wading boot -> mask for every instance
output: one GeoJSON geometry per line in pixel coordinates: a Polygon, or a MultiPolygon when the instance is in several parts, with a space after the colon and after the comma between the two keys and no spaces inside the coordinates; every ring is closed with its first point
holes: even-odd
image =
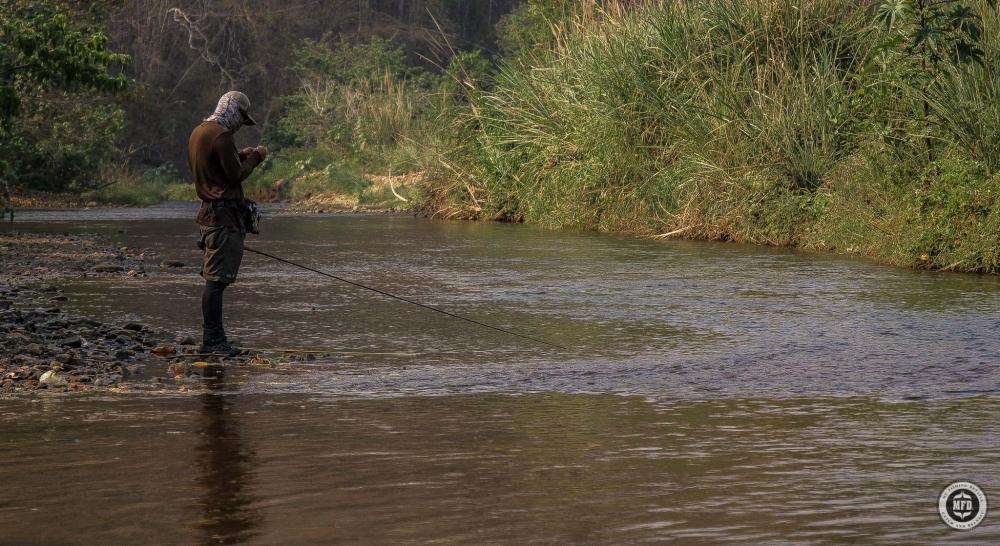
{"type": "Polygon", "coordinates": [[[228,343],[223,328],[203,327],[203,342],[199,352],[203,353],[230,357],[239,355],[242,351],[238,348],[228,343]]]}

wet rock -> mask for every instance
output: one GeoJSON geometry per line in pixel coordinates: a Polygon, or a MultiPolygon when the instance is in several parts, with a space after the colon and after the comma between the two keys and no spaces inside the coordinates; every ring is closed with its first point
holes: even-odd
{"type": "Polygon", "coordinates": [[[189,346],[196,345],[197,341],[191,336],[178,336],[177,340],[177,344],[182,345],[189,346]]]}
{"type": "Polygon", "coordinates": [[[176,348],[172,346],[167,346],[156,346],[151,349],[151,352],[157,355],[162,356],[170,356],[176,354],[177,352],[176,348]]]}
{"type": "Polygon", "coordinates": [[[58,292],[59,290],[56,286],[52,285],[45,285],[38,289],[43,292],[58,292]]]}
{"type": "Polygon", "coordinates": [[[73,336],[66,338],[59,341],[59,346],[65,347],[80,348],[82,345],[82,339],[78,336],[73,336]]]}
{"type": "Polygon", "coordinates": [[[40,344],[35,343],[30,343],[24,347],[24,352],[31,355],[36,356],[43,354],[44,352],[40,344]]]}
{"type": "Polygon", "coordinates": [[[163,260],[160,264],[161,267],[166,268],[178,268],[186,266],[183,262],[177,260],[163,260]]]}
{"type": "Polygon", "coordinates": [[[123,271],[124,267],[120,266],[120,265],[108,262],[104,262],[98,264],[94,266],[93,271],[100,273],[118,273],[123,271]]]}
{"type": "Polygon", "coordinates": [[[11,357],[11,364],[18,366],[27,366],[33,364],[35,361],[35,359],[27,355],[22,354],[18,354],[11,357]]]}
{"type": "Polygon", "coordinates": [[[133,351],[125,349],[115,351],[115,358],[120,359],[127,359],[133,357],[135,353],[133,351]]]}
{"type": "Polygon", "coordinates": [[[59,295],[57,296],[51,297],[49,301],[58,302],[63,302],[68,301],[68,297],[63,295],[59,295]]]}
{"type": "Polygon", "coordinates": [[[129,322],[123,326],[123,329],[138,332],[143,330],[146,328],[143,324],[135,322],[129,322]]]}

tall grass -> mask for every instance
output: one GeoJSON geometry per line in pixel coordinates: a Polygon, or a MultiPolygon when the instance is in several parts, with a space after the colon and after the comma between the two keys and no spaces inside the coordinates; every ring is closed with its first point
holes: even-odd
{"type": "MultiPolygon", "coordinates": [[[[621,231],[831,249],[874,256],[897,263],[947,267],[928,244],[913,189],[948,170],[950,163],[929,167],[924,147],[932,139],[935,159],[967,158],[991,166],[999,160],[1000,85],[994,73],[1000,47],[988,43],[984,66],[956,66],[927,85],[915,85],[912,55],[890,30],[875,22],[875,1],[805,0],[709,0],[685,2],[648,2],[638,10],[613,2],[555,27],[555,46],[519,56],[500,70],[494,89],[477,95],[467,115],[451,129],[458,135],[445,155],[449,168],[440,170],[427,194],[427,210],[440,214],[528,221],[546,226],[621,231]],[[929,122],[923,116],[924,101],[934,108],[929,122]]],[[[996,16],[982,5],[978,6],[988,29],[996,27],[996,16]]],[[[998,271],[973,259],[958,269],[998,271]]],[[[1000,246],[1000,236],[989,235],[979,244],[1000,246]]],[[[966,168],[958,178],[980,176],[966,168]]]]}

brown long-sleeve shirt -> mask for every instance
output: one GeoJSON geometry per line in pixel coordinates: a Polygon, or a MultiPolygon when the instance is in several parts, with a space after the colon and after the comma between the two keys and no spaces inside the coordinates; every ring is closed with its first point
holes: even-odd
{"type": "MultiPolygon", "coordinates": [[[[236,147],[232,132],[215,121],[204,121],[193,130],[189,140],[189,162],[196,191],[199,198],[206,202],[222,199],[242,202],[244,198],[242,183],[262,160],[258,153],[241,154],[236,147]]],[[[203,204],[198,214],[197,221],[202,226],[228,226],[243,229],[242,216],[236,209],[225,207],[214,207],[203,204]]]]}

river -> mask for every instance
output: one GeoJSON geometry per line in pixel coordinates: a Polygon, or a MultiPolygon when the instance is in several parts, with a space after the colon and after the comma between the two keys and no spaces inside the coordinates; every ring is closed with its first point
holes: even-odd
{"type": "MultiPolygon", "coordinates": [[[[995,496],[1000,484],[1000,278],[910,271],[842,257],[777,249],[685,241],[657,242],[618,236],[543,230],[523,225],[444,222],[392,215],[276,216],[266,220],[263,235],[248,239],[251,246],[414,300],[567,347],[561,350],[465,323],[250,254],[225,303],[230,334],[248,347],[326,350],[335,356],[285,363],[274,369],[234,368],[212,387],[116,394],[0,399],[0,542],[89,543],[627,543],[672,540],[685,543],[1000,543],[1000,517],[993,512],[973,531],[952,531],[937,516],[937,496],[950,482],[967,478],[995,496]]],[[[70,309],[102,319],[132,319],[194,335],[199,327],[196,233],[190,206],[173,204],[149,209],[26,212],[0,229],[97,233],[189,265],[142,278],[81,280],[62,284],[70,309]]]]}

